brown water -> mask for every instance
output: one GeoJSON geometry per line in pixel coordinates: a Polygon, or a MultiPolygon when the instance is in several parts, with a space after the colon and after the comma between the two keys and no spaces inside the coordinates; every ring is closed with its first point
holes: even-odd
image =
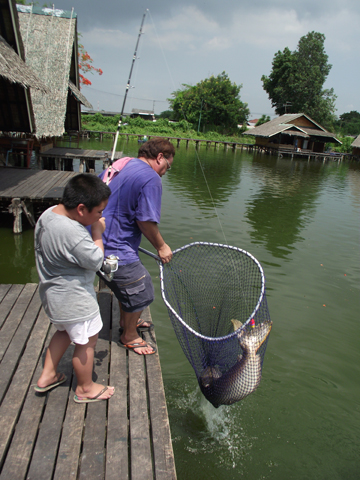
{"type": "MultiPolygon", "coordinates": [[[[360,479],[360,391],[359,252],[360,168],[356,163],[301,161],[201,147],[197,154],[193,147],[181,148],[177,151],[172,169],[163,179],[163,208],[160,229],[165,239],[173,249],[194,241],[212,241],[238,246],[252,253],[263,266],[266,275],[268,303],[273,325],[264,362],[263,377],[258,390],[238,404],[216,410],[201,396],[194,373],[179,346],[161,298],[156,261],[144,256],[143,260],[153,276],[157,297],[151,309],[156,329],[169,413],[177,471],[179,480],[198,479],[285,479],[360,479]]],[[[37,279],[33,256],[32,229],[15,238],[10,227],[1,228],[0,283],[18,283],[33,282],[37,279]]],[[[138,147],[135,142],[118,144],[125,154],[135,155],[138,147]]],[[[111,149],[111,144],[94,142],[84,144],[85,148],[111,149]]],[[[143,246],[151,250],[151,246],[144,240],[143,246]]]]}

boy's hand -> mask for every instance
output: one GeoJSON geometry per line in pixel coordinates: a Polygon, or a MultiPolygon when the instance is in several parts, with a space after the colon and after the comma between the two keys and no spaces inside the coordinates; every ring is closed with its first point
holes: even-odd
{"type": "Polygon", "coordinates": [[[101,217],[99,220],[91,225],[91,230],[93,235],[96,234],[101,235],[104,233],[106,226],[105,221],[105,217],[101,217]]]}

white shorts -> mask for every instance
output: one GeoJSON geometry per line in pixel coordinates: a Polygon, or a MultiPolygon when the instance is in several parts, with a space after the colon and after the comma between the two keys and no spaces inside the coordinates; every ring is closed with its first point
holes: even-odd
{"type": "Polygon", "coordinates": [[[99,333],[102,328],[103,324],[100,313],[92,319],[87,321],[69,324],[69,323],[58,324],[54,324],[54,325],[58,331],[66,331],[69,336],[71,341],[76,344],[85,345],[89,342],[89,338],[99,333]]]}

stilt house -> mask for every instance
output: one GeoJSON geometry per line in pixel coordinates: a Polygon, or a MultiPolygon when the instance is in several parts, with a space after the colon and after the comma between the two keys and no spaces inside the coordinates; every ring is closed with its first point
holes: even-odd
{"type": "Polygon", "coordinates": [[[254,136],[256,140],[256,144],[265,148],[282,150],[288,149],[305,152],[314,152],[321,153],[325,152],[325,143],[336,143],[341,144],[334,134],[330,132],[303,113],[297,114],[284,114],[270,121],[248,131],[244,134],[254,136]]]}
{"type": "Polygon", "coordinates": [[[352,149],[352,155],[358,157],[360,157],[360,136],[359,134],[351,145],[352,149]]]}

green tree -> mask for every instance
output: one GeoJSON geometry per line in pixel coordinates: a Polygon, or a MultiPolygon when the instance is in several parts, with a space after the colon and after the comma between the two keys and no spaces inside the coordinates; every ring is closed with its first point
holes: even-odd
{"type": "Polygon", "coordinates": [[[360,135],[360,113],[356,111],[350,111],[352,112],[342,114],[336,122],[335,126],[337,131],[344,135],[360,135]]]}
{"type": "Polygon", "coordinates": [[[239,94],[242,86],[231,82],[226,73],[224,71],[216,77],[212,76],[210,78],[203,80],[194,86],[183,84],[183,88],[172,93],[173,98],[168,100],[174,113],[174,120],[178,120],[185,119],[192,124],[194,129],[205,131],[211,130],[223,133],[227,133],[234,132],[238,130],[237,124],[245,124],[249,115],[249,110],[246,103],[241,102],[239,94]]]}
{"type": "Polygon", "coordinates": [[[287,46],[283,52],[279,51],[275,54],[272,64],[272,70],[269,76],[262,75],[263,88],[267,93],[277,114],[281,115],[290,111],[294,113],[304,113],[328,128],[332,128],[335,120],[335,101],[337,97],[332,89],[322,89],[332,66],[328,61],[328,56],[325,51],[324,47],[325,35],[313,31],[300,38],[297,49],[291,52],[287,46]]]}
{"type": "Polygon", "coordinates": [[[263,114],[257,122],[255,126],[256,126],[256,127],[261,125],[270,121],[270,116],[268,116],[264,114],[263,114]]]}

